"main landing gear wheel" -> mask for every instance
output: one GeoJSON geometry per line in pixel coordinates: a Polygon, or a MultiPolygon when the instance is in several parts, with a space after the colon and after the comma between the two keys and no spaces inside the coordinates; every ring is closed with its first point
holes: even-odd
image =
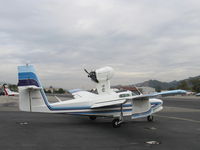
{"type": "Polygon", "coordinates": [[[152,115],[149,115],[147,118],[148,121],[151,122],[155,119],[154,118],[152,115]]]}
{"type": "Polygon", "coordinates": [[[96,120],[97,117],[95,116],[90,116],[90,118],[89,116],[90,120],[96,120]]]}
{"type": "Polygon", "coordinates": [[[116,128],[120,127],[121,125],[121,123],[119,119],[114,119],[112,122],[113,127],[116,128]]]}

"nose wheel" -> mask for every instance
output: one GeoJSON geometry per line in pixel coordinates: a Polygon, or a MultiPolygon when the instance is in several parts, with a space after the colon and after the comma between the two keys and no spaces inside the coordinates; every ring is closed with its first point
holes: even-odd
{"type": "Polygon", "coordinates": [[[116,128],[120,127],[122,122],[118,119],[114,119],[112,122],[113,127],[116,128]]]}
{"type": "Polygon", "coordinates": [[[112,122],[112,126],[115,128],[116,128],[120,127],[123,122],[123,104],[121,104],[121,110],[120,108],[121,112],[119,118],[115,118],[112,122]]]}
{"type": "Polygon", "coordinates": [[[147,121],[152,122],[154,119],[155,118],[151,115],[150,114],[147,118],[147,121]]]}

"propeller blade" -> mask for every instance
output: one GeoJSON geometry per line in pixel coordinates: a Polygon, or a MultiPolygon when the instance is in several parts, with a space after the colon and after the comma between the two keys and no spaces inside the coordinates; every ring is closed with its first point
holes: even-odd
{"type": "Polygon", "coordinates": [[[84,70],[88,75],[89,73],[85,68],[84,70]]]}

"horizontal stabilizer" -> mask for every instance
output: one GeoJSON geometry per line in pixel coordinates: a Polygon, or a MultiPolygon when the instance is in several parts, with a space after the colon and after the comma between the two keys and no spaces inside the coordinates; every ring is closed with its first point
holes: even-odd
{"type": "Polygon", "coordinates": [[[105,107],[109,106],[122,104],[126,102],[126,99],[120,99],[116,100],[113,100],[101,102],[96,103],[91,106],[91,108],[96,108],[105,107]]]}
{"type": "Polygon", "coordinates": [[[31,86],[26,86],[26,88],[24,89],[31,90],[41,90],[42,88],[41,87],[31,86]]]}

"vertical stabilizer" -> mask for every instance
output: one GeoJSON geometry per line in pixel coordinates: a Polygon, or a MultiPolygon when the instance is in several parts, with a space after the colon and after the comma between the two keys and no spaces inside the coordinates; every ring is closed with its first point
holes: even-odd
{"type": "Polygon", "coordinates": [[[48,105],[48,101],[40,82],[39,78],[37,77],[36,72],[33,66],[31,65],[27,65],[23,66],[19,66],[18,69],[18,78],[19,100],[19,106],[20,110],[24,111],[39,112],[49,112],[49,110],[47,106],[48,105]]]}

